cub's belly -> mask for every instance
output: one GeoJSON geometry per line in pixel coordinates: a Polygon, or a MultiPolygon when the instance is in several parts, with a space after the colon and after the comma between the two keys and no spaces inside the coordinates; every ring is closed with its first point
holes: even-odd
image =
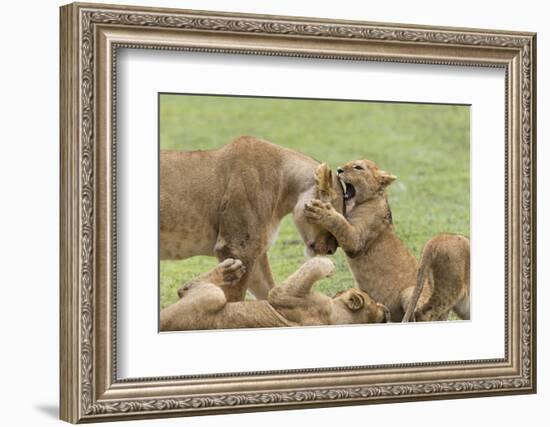
{"type": "Polygon", "coordinates": [[[214,256],[214,248],[216,237],[213,233],[192,234],[179,232],[164,232],[160,231],[159,254],[161,260],[180,260],[199,255],[214,256]]]}

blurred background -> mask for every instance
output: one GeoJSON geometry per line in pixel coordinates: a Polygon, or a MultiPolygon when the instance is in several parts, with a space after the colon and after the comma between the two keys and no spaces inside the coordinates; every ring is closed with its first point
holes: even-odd
{"type": "MultiPolygon", "coordinates": [[[[161,94],[159,102],[160,126],[160,149],[188,150],[206,150],[219,148],[240,135],[252,135],[304,153],[321,162],[327,162],[333,169],[351,160],[362,158],[371,159],[382,168],[398,177],[388,190],[396,233],[419,259],[425,241],[440,232],[460,233],[469,237],[470,221],[470,106],[337,101],[172,94],[161,94]]],[[[281,282],[305,260],[303,243],[289,215],[282,221],[278,239],[268,253],[276,282],[281,282]]],[[[178,300],[176,291],[182,283],[211,268],[218,262],[213,257],[195,257],[182,261],[160,261],[160,309],[178,300]]],[[[333,258],[338,269],[335,275],[318,283],[315,289],[331,296],[340,290],[354,287],[354,282],[343,252],[339,249],[333,258]]]]}

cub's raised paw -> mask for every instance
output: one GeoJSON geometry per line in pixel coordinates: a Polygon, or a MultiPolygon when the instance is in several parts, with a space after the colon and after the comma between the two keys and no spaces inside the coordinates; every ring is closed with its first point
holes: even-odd
{"type": "Polygon", "coordinates": [[[239,282],[242,277],[246,272],[246,268],[243,264],[241,260],[237,259],[229,258],[223,261],[217,266],[223,278],[223,285],[233,285],[239,282]]]}
{"type": "Polygon", "coordinates": [[[329,215],[333,207],[328,203],[317,199],[313,199],[304,205],[304,213],[307,220],[312,223],[317,223],[321,221],[329,215]]]}
{"type": "Polygon", "coordinates": [[[304,265],[309,269],[316,272],[318,276],[324,278],[332,276],[336,270],[335,264],[329,258],[317,256],[308,260],[304,265]]]}

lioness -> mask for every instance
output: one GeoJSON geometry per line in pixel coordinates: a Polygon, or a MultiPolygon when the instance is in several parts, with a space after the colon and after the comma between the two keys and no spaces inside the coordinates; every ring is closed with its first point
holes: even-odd
{"type": "Polygon", "coordinates": [[[160,259],[165,260],[179,260],[198,255],[216,256],[220,261],[229,258],[238,258],[244,263],[247,272],[238,284],[223,288],[228,301],[243,301],[249,282],[252,293],[259,299],[265,299],[274,282],[266,251],[276,238],[279,225],[283,217],[291,213],[309,254],[333,254],[337,247],[336,239],[322,228],[308,223],[304,216],[304,204],[315,197],[331,202],[338,209],[343,209],[342,190],[337,180],[326,165],[321,165],[310,157],[251,136],[242,136],[218,150],[185,152],[162,151],[160,155],[160,259]],[[315,180],[316,173],[319,180],[330,187],[320,193],[315,180]]]}
{"type": "MultiPolygon", "coordinates": [[[[355,160],[337,169],[338,177],[345,187],[345,203],[346,217],[336,211],[330,203],[319,200],[313,200],[306,205],[305,209],[308,220],[321,226],[336,237],[339,245],[344,251],[358,286],[375,300],[387,306],[391,313],[392,320],[401,322],[416,282],[417,272],[417,261],[415,257],[394,232],[390,207],[387,199],[386,188],[397,178],[382,170],[371,160],[355,160]]],[[[429,289],[425,287],[421,298],[425,299],[429,289]]]]}
{"type": "Polygon", "coordinates": [[[431,239],[424,247],[419,269],[416,287],[407,308],[403,321],[407,322],[411,320],[421,321],[446,320],[452,309],[459,317],[466,320],[470,320],[470,247],[469,240],[462,235],[440,234],[431,239]],[[428,299],[419,309],[414,311],[427,278],[431,283],[432,291],[428,299]]]}
{"type": "Polygon", "coordinates": [[[312,285],[320,279],[330,276],[335,270],[334,264],[327,258],[314,257],[308,260],[280,286],[274,287],[269,293],[267,300],[256,300],[236,302],[228,302],[219,285],[236,286],[245,272],[245,268],[240,260],[226,259],[211,271],[186,284],[178,292],[180,300],[160,312],[160,331],[247,328],[320,325],[384,322],[389,321],[389,312],[386,307],[373,301],[366,293],[354,288],[339,294],[333,299],[321,293],[311,292],[312,285]]]}

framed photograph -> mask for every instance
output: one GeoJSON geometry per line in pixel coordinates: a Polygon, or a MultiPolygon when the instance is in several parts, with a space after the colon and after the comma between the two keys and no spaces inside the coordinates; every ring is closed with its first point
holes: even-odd
{"type": "Polygon", "coordinates": [[[61,7],[61,56],[60,113],[61,157],[60,418],[73,423],[528,393],[536,392],[536,147],[535,140],[536,38],[534,33],[405,25],[76,3],[61,7]]]}

